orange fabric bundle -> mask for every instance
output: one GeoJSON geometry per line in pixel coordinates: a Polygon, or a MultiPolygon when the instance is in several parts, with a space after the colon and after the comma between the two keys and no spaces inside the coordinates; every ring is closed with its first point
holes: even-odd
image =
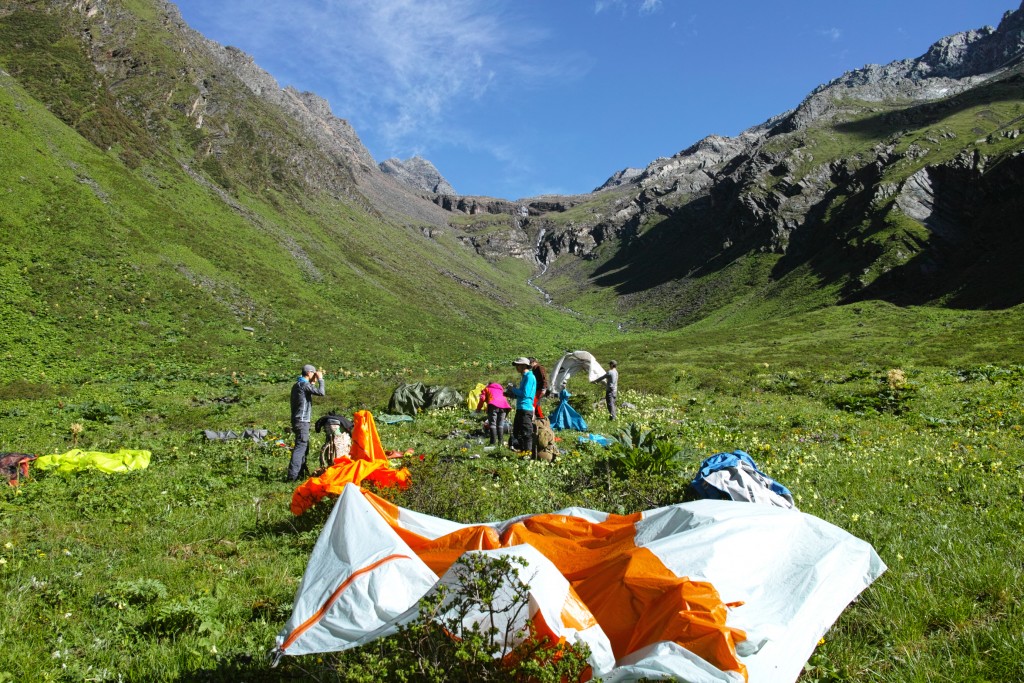
{"type": "Polygon", "coordinates": [[[387,461],[387,457],[380,440],[373,416],[368,410],[360,410],[353,414],[354,422],[352,433],[352,445],[350,451],[350,457],[354,460],[366,460],[373,461],[380,460],[387,461]]]}
{"type": "Polygon", "coordinates": [[[296,488],[291,501],[290,510],[295,515],[300,515],[328,495],[339,495],[346,484],[353,483],[358,485],[367,480],[380,486],[406,488],[412,480],[407,468],[395,469],[391,467],[380,440],[372,414],[367,410],[355,412],[350,457],[335,458],[334,464],[317,477],[311,477],[296,488]]]}

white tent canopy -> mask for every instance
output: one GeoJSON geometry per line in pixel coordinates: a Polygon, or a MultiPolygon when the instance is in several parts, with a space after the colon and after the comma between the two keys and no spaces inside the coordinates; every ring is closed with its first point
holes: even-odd
{"type": "MultiPolygon", "coordinates": [[[[727,607],[726,626],[743,633],[734,650],[751,683],[795,682],[815,646],[848,603],[885,571],[885,565],[870,545],[835,526],[801,511],[754,503],[706,500],[668,506],[625,517],[579,508],[485,524],[465,525],[396,507],[350,484],[344,489],[315,546],[294,603],[292,615],[277,638],[276,657],[349,649],[390,633],[417,617],[417,601],[438,583],[438,576],[400,535],[430,540],[477,529],[503,537],[534,517],[549,525],[564,523],[577,531],[590,524],[632,525],[631,545],[673,577],[711,584],[727,607]]],[[[554,629],[554,638],[589,645],[593,674],[607,681],[629,681],[650,678],[713,683],[743,683],[742,672],[719,668],[673,640],[656,640],[613,656],[613,641],[621,635],[621,613],[615,611],[600,618],[600,604],[580,602],[581,596],[592,595],[599,602],[617,591],[650,590],[643,575],[636,587],[600,573],[569,582],[536,548],[513,544],[479,552],[528,556],[531,615],[554,629]],[[562,619],[570,603],[579,618],[562,619]]],[[[643,628],[666,600],[654,597],[649,611],[638,615],[643,628]]],[[[453,581],[450,568],[439,581],[453,581]]]]}
{"type": "Polygon", "coordinates": [[[605,371],[592,354],[586,351],[576,350],[565,354],[556,364],[550,376],[549,385],[551,392],[557,396],[566,385],[571,375],[585,375],[589,383],[603,376],[605,371]]]}

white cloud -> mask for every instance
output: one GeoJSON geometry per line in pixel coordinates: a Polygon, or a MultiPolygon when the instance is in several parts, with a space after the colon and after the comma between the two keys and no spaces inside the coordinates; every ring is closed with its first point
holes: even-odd
{"type": "Polygon", "coordinates": [[[652,13],[660,9],[662,4],[662,0],[643,0],[640,9],[640,13],[643,14],[652,13]]]}
{"type": "Polygon", "coordinates": [[[547,31],[515,15],[515,3],[496,3],[486,0],[266,0],[255,4],[245,0],[222,0],[214,3],[189,1],[196,5],[193,14],[216,26],[221,40],[251,52],[258,46],[257,64],[271,70],[283,85],[296,85],[328,98],[336,114],[351,119],[358,131],[375,131],[392,147],[407,146],[426,137],[425,133],[441,125],[453,108],[487,97],[493,90],[540,86],[577,77],[583,68],[569,56],[543,50],[547,31]]]}
{"type": "Polygon", "coordinates": [[[640,15],[652,13],[660,10],[663,0],[594,0],[594,13],[599,14],[604,11],[613,9],[617,9],[624,14],[628,12],[632,5],[639,1],[637,10],[640,15]]]}
{"type": "Polygon", "coordinates": [[[818,31],[819,35],[821,35],[827,38],[833,42],[836,42],[840,40],[842,36],[842,30],[838,28],[833,27],[826,29],[819,29],[818,31]]]}

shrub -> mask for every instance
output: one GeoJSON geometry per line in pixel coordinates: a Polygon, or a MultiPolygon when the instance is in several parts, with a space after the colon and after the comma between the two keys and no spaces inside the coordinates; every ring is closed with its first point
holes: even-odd
{"type": "Polygon", "coordinates": [[[836,399],[835,403],[838,408],[851,412],[866,414],[874,414],[887,413],[895,415],[901,415],[908,412],[910,402],[917,394],[917,388],[909,383],[905,373],[902,369],[895,368],[889,370],[885,375],[876,377],[874,389],[862,393],[843,396],[836,399]]]}
{"type": "Polygon", "coordinates": [[[631,423],[627,428],[621,430],[613,437],[615,441],[610,450],[610,464],[615,474],[622,478],[628,478],[637,474],[648,475],[658,475],[667,474],[678,470],[682,463],[683,449],[679,444],[667,438],[660,437],[653,431],[631,423]]]}
{"type": "Polygon", "coordinates": [[[164,584],[157,580],[144,578],[135,580],[119,581],[106,593],[97,597],[99,603],[120,609],[124,609],[129,606],[138,606],[147,605],[167,597],[168,592],[164,584]]]}
{"type": "Polygon", "coordinates": [[[344,655],[338,663],[340,679],[348,681],[370,681],[383,680],[436,682],[461,681],[526,681],[548,683],[579,680],[587,667],[588,649],[564,643],[552,644],[533,633],[532,621],[520,618],[529,607],[528,586],[520,577],[519,568],[527,565],[522,558],[467,554],[453,566],[459,577],[458,588],[442,585],[421,600],[418,618],[401,628],[396,635],[344,655]]]}

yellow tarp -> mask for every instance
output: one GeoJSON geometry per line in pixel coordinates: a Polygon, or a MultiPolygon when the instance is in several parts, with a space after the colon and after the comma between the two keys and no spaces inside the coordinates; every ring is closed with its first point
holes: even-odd
{"type": "Polygon", "coordinates": [[[469,393],[467,397],[467,406],[469,410],[474,411],[477,409],[481,394],[486,387],[486,385],[482,383],[478,383],[469,393]]]}
{"type": "Polygon", "coordinates": [[[96,469],[106,473],[120,473],[147,468],[150,463],[151,452],[147,450],[139,450],[121,449],[113,453],[73,449],[65,453],[41,456],[35,460],[34,466],[41,470],[55,469],[60,472],[75,472],[87,469],[96,469]]]}

